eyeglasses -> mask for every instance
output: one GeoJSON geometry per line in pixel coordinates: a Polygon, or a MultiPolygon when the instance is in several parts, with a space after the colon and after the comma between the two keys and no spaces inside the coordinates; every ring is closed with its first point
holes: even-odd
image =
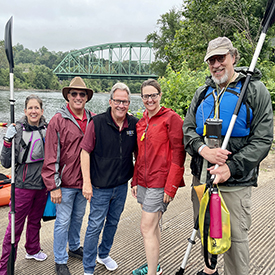
{"type": "Polygon", "coordinates": [[[150,99],[154,99],[153,100],[157,98],[159,94],[160,93],[152,93],[154,94],[149,94],[141,95],[142,99],[144,100],[148,100],[150,96],[152,98],[150,99]]]}
{"type": "Polygon", "coordinates": [[[130,103],[130,101],[125,100],[111,99],[117,107],[118,106],[121,104],[124,106],[128,106],[130,103]]]}
{"type": "Polygon", "coordinates": [[[212,57],[207,60],[207,63],[210,65],[214,65],[216,61],[216,59],[219,63],[223,63],[225,61],[227,54],[223,55],[217,55],[212,57]]]}
{"type": "Polygon", "coordinates": [[[78,94],[81,98],[84,98],[87,94],[83,92],[78,93],[76,92],[70,92],[68,93],[72,95],[71,96],[75,98],[75,96],[76,98],[78,94]]]}

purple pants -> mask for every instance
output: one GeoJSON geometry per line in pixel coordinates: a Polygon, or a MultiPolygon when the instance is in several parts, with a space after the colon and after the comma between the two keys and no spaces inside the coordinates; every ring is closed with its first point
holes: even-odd
{"type": "MultiPolygon", "coordinates": [[[[44,210],[47,198],[47,192],[46,188],[41,190],[25,189],[15,188],[15,245],[14,243],[16,253],[17,255],[17,247],[23,230],[26,217],[28,217],[26,232],[26,241],[25,248],[28,254],[32,255],[38,253],[41,249],[40,244],[39,231],[41,227],[41,223],[40,223],[44,210]]],[[[7,266],[8,260],[11,250],[11,216],[9,212],[9,223],[5,235],[3,242],[2,249],[2,256],[0,260],[0,275],[7,275],[7,266]]]]}

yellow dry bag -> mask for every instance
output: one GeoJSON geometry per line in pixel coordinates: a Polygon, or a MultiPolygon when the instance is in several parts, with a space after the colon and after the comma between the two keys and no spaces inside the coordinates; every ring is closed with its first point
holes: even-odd
{"type": "Polygon", "coordinates": [[[209,230],[210,221],[210,217],[209,204],[210,198],[209,189],[207,188],[204,193],[202,198],[200,202],[199,217],[199,227],[201,236],[201,240],[204,247],[205,240],[207,240],[206,247],[208,252],[214,255],[221,254],[225,252],[230,248],[231,244],[231,237],[230,218],[230,214],[218,188],[218,193],[221,199],[222,226],[222,238],[218,239],[211,238],[209,230]]]}

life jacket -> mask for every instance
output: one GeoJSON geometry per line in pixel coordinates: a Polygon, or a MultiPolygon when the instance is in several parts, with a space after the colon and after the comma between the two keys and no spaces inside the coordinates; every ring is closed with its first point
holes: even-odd
{"type": "Polygon", "coordinates": [[[45,160],[44,159],[44,147],[46,132],[46,128],[44,127],[40,127],[35,130],[30,131],[26,130],[25,126],[23,124],[23,128],[22,137],[20,143],[20,148],[18,158],[18,163],[31,163],[41,161],[45,160]]]}
{"type": "MultiPolygon", "coordinates": [[[[225,136],[231,120],[237,102],[241,91],[242,86],[242,82],[240,80],[234,88],[227,88],[223,95],[221,95],[220,103],[219,108],[219,118],[223,120],[222,125],[222,131],[221,129],[222,136],[225,136]]],[[[198,105],[196,112],[196,125],[197,123],[196,132],[202,136],[205,122],[207,118],[214,118],[215,102],[213,91],[216,93],[215,89],[209,86],[206,92],[204,97],[198,105]]],[[[248,103],[244,100],[246,102],[241,104],[241,107],[236,120],[231,136],[234,137],[241,137],[248,136],[250,132],[250,127],[253,117],[252,110],[248,103]]]]}

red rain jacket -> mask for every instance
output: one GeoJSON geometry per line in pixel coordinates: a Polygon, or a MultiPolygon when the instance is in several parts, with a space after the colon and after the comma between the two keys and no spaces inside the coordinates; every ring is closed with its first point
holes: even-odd
{"type": "Polygon", "coordinates": [[[143,116],[136,125],[138,148],[138,152],[134,170],[134,174],[132,182],[132,186],[140,185],[141,186],[151,188],[164,188],[165,193],[172,197],[174,197],[179,186],[184,186],[184,182],[183,178],[184,170],[185,152],[183,142],[183,133],[182,129],[183,121],[180,116],[171,109],[162,107],[157,114],[150,118],[149,119],[147,109],[144,113],[143,116]]]}

